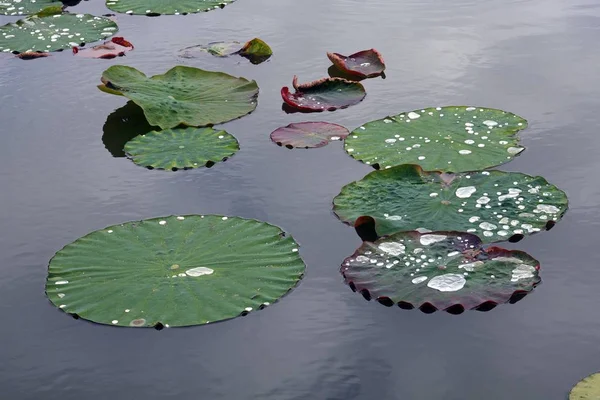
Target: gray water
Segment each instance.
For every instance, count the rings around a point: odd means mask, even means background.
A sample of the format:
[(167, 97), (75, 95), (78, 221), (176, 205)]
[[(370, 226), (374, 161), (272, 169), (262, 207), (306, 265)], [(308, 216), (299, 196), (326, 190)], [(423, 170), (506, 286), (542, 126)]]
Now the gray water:
[[(600, 369), (600, 255), (598, 247), (600, 188), (598, 177), (600, 85), (600, 2), (593, 0), (327, 0), (239, 0), (223, 9), (197, 15), (149, 17), (119, 15), (120, 34), (137, 46), (134, 52), (117, 60), (79, 59), (64, 51), (45, 59), (22, 61), (3, 54), (0, 61), (0, 399), (250, 399), (281, 400), (318, 399), (495, 399), (564, 400), (576, 381)], [(429, 315), (368, 302), (343, 284), (338, 265), (361, 243), (353, 229), (339, 222), (331, 212), (331, 202), (342, 186), (367, 174), (371, 169), (345, 155), (339, 142), (316, 150), (288, 150), (270, 143), (269, 132), (282, 125), (307, 120), (324, 120), (354, 128), (367, 121), (423, 106), (468, 104), (505, 109), (526, 117), (531, 126), (521, 134), (527, 151), (502, 169), (543, 176), (569, 193), (570, 211), (552, 231), (535, 235), (509, 247), (525, 250), (541, 261), (543, 284), (516, 305), (502, 305), (487, 313), (471, 311), (455, 316), (440, 312)], [(307, 265), (306, 277), (295, 291), (271, 308), (223, 323), (183, 329), (122, 329), (75, 320), (52, 306), (43, 295), (47, 263), (57, 250), (88, 232), (128, 220), (187, 213), (214, 213), (262, 219), (282, 227), (296, 237)], [(115, 136), (144, 128), (123, 120), (125, 99), (95, 89), (102, 71), (112, 64), (128, 64), (154, 76), (180, 63), (258, 80), (261, 91), (256, 112), (222, 126), (239, 139), (241, 150), (229, 160), (210, 169), (170, 172), (142, 169), (125, 158), (115, 158), (104, 144), (114, 147)], [(368, 94), (360, 105), (324, 114), (286, 114), (281, 108), (280, 87), (290, 85), (294, 73), (304, 82), (326, 76), (328, 51), (347, 53), (377, 47), (387, 62), (387, 78), (364, 81)], [(243, 59), (177, 59), (177, 49), (216, 40), (245, 40), (258, 36), (271, 45), (275, 53), (270, 61), (255, 67)], [(74, 12), (107, 13), (102, 0), (93, 0), (69, 9)], [(15, 20), (0, 16), (0, 24)]]

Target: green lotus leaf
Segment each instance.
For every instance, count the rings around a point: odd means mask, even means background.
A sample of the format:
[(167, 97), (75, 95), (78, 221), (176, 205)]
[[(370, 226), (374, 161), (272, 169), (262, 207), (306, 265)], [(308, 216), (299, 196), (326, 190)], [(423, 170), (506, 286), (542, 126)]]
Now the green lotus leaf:
[(500, 110), (478, 107), (451, 106), (445, 107), (429, 108), (406, 112), (367, 123), (353, 131), (345, 142), (345, 150), (353, 158), (379, 169), (402, 164), (417, 164), (428, 170), (437, 170), (457, 172), (480, 170), (506, 163), (525, 150), (519, 144), (517, 132), (527, 127), (527, 121), (516, 115)]
[(574, 386), (570, 392), (569, 396), (569, 400), (587, 400), (600, 399), (600, 373), (595, 373), (585, 378), (579, 382)]
[(179, 56), (183, 58), (194, 58), (207, 53), (217, 57), (228, 57), (234, 55), (239, 55), (246, 58), (253, 64), (259, 64), (267, 60), (272, 54), (272, 50), (265, 42), (258, 38), (255, 38), (245, 43), (235, 41), (228, 41), (212, 42), (205, 45), (198, 45), (185, 48), (179, 51)]
[(167, 0), (106, 0), (106, 7), (116, 12), (129, 14), (154, 16), (159, 15), (176, 15), (203, 12), (222, 8), (226, 5), (233, 2), (234, 0)]
[(19, 16), (39, 13), (41, 11), (48, 7), (58, 7), (62, 10), (63, 2), (52, 0), (0, 0), (0, 15), (13, 16)]
[(507, 250), (495, 247), (485, 250), (479, 237), (462, 232), (432, 232), (423, 234), (414, 231), (397, 233), (373, 242), (364, 242), (359, 249), (342, 263), (341, 270), (346, 282), (354, 291), (358, 291), (367, 299), (375, 298), (381, 303), (388, 306), (396, 304), (405, 309), (419, 308), (426, 312), (444, 310), (456, 314), (470, 309), (489, 310), (497, 305), (520, 299), (540, 282), (538, 274), (539, 262), (524, 252)]
[(51, 302), (65, 312), (93, 322), (128, 327), (168, 327), (198, 325), (233, 318), (272, 304), (297, 285), (304, 273), (305, 266), (299, 255), (297, 242), (277, 227), (257, 220), (213, 215), (189, 215), (164, 217), (120, 224), (93, 232), (64, 247), (50, 261), (46, 286), (46, 294)]
[(48, 52), (78, 46), (82, 43), (95, 42), (115, 34), (118, 30), (116, 23), (107, 18), (94, 16), (87, 14), (53, 14), (55, 15), (41, 16), (35, 15), (15, 22), (0, 26), (0, 52), (14, 52), (39, 51)]
[(369, 216), (375, 219), (377, 233), (382, 236), (397, 232), (427, 229), (433, 231), (461, 231), (475, 234), (487, 243), (520, 238), (553, 227), (568, 209), (567, 195), (541, 177), (533, 177), (520, 173), (496, 171), (483, 171), (470, 173), (448, 174), (437, 171), (427, 172), (415, 165), (401, 165), (387, 169), (370, 173), (360, 180), (346, 185), (333, 201), (335, 214), (344, 222), (354, 224), (360, 216)]
[(169, 170), (187, 169), (213, 165), (214, 163), (225, 160), (239, 150), (239, 145), (235, 137), (224, 131), (210, 128), (185, 128), (183, 129), (171, 129), (160, 131), (154, 131), (135, 137), (125, 145), (125, 153), (135, 163), (141, 166)]
[(255, 81), (239, 78), (220, 72), (214, 72), (186, 66), (176, 66), (162, 75), (157, 75), (149, 78), (141, 72), (129, 66), (116, 65), (106, 69), (101, 77), (103, 84), (98, 86), (100, 90), (113, 94), (123, 95), (140, 106), (150, 124), (165, 129), (173, 128), (179, 125), (194, 126), (203, 126), (221, 123), (242, 117), (255, 109), (258, 95), (258, 87)]

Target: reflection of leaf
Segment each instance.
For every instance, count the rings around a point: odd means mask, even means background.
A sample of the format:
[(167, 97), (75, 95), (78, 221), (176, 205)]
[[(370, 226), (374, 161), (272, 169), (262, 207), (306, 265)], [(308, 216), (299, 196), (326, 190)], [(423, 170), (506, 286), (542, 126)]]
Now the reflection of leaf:
[(325, 78), (315, 81), (303, 84), (298, 84), (298, 80), (295, 75), (293, 81), (293, 86), (296, 92), (292, 94), (287, 86), (281, 89), (281, 96), (285, 103), (302, 111), (314, 111), (319, 112), (327, 110), (333, 111), (339, 108), (344, 108), (358, 103), (363, 100), (366, 95), (365, 89), (360, 83), (338, 78)]
[(347, 129), (340, 125), (324, 122), (304, 122), (300, 123), (293, 123), (279, 128), (272, 132), (270, 136), (271, 140), (280, 146), (284, 146), (288, 148), (316, 148), (325, 146), (331, 141), (336, 141), (345, 139), (349, 133)]
[(381, 55), (376, 49), (371, 49), (355, 53), (349, 56), (345, 56), (338, 53), (326, 53), (331, 62), (340, 70), (347, 74), (362, 78), (368, 78), (382, 75), (385, 69), (385, 65)]
[(297, 242), (278, 227), (256, 220), (215, 215), (190, 215), (156, 218), (119, 224), (90, 233), (59, 250), (49, 263), (46, 291), (49, 300), (63, 311), (97, 323), (129, 327), (169, 327), (205, 324), (237, 317), (269, 306), (298, 284), (304, 273), (305, 265), (299, 255)]
[(221, 123), (242, 117), (255, 109), (258, 95), (258, 87), (255, 81), (239, 78), (220, 72), (207, 71), (192, 67), (176, 66), (162, 75), (156, 75), (150, 78), (134, 68), (116, 64), (104, 71), (101, 79), (103, 84), (98, 87), (104, 91), (110, 90), (129, 98), (142, 108), (150, 124), (159, 126), (163, 129), (173, 128), (179, 125), (192, 126), (203, 126)]
[(399, 233), (370, 242), (366, 242), (351, 256), (344, 260), (341, 271), (346, 281), (354, 291), (361, 292), (366, 299), (374, 298), (383, 304), (389, 306), (397, 304), (403, 308), (420, 308), (424, 311), (446, 310), (452, 313), (460, 313), (466, 309), (478, 309), (487, 310), (530, 292), (540, 281), (538, 274), (539, 262), (524, 252), (507, 250), (496, 247), (484, 249), (478, 237), (467, 233), (438, 231), (423, 234), (413, 231)]
[(234, 0), (141, 0), (106, 0), (106, 6), (113, 11), (123, 13), (138, 15), (146, 15), (150, 16), (165, 15), (184, 15), (190, 13), (195, 13), (209, 11), (216, 9), (222, 8), (226, 5), (233, 2)]
[(345, 150), (352, 157), (378, 169), (403, 164), (417, 164), (428, 170), (439, 170), (457, 172), (485, 169), (508, 162), (524, 150), (519, 144), (518, 132), (527, 127), (527, 121), (517, 115), (499, 110), (479, 107), (449, 106), (411, 111), (369, 122), (354, 130), (345, 143)]
[(136, 136), (147, 133), (155, 129), (147, 121), (141, 108), (131, 101), (128, 101), (126, 105), (116, 110), (108, 116), (103, 128), (103, 133), (102, 140), (107, 150), (115, 157), (126, 157), (124, 150), (125, 144)]
[(334, 212), (344, 222), (352, 224), (361, 216), (369, 216), (375, 219), (377, 232), (382, 235), (422, 228), (437, 231), (460, 231), (476, 234), (486, 243), (504, 241), (518, 235), (527, 235), (551, 228), (566, 212), (568, 204), (566, 194), (540, 177), (534, 177), (514, 172), (488, 171), (454, 174), (447, 174), (436, 171), (427, 172), (415, 165), (402, 165), (372, 172), (360, 180), (346, 185), (334, 200)]

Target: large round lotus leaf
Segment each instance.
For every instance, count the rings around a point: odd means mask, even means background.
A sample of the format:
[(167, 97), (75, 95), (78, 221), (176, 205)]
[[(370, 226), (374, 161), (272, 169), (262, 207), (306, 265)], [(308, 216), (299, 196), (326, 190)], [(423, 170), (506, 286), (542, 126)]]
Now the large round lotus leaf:
[(122, 326), (149, 327), (190, 326), (233, 318), (267, 306), (282, 297), (300, 281), (306, 268), (299, 254), (296, 242), (277, 227), (260, 221), (235, 217), (189, 215), (157, 218), (117, 225), (93, 232), (64, 247), (50, 261), (46, 289), (47, 296), (53, 304), (66, 312), (94, 322)]
[(107, 18), (94, 16), (87, 14), (56, 14), (42, 17), (35, 15), (15, 22), (0, 26), (0, 52), (53, 51), (78, 46), (82, 43), (94, 42), (113, 35), (118, 29), (116, 23)]
[(39, 12), (48, 7), (63, 7), (63, 2), (52, 0), (0, 0), (0, 15), (14, 16), (18, 16), (38, 13)]
[(239, 78), (220, 72), (214, 72), (186, 66), (176, 66), (162, 75), (157, 75), (149, 78), (141, 72), (132, 67), (116, 65), (104, 71), (99, 89), (108, 93), (122, 95), (132, 100), (142, 108), (149, 123), (164, 129), (173, 128), (181, 124), (189, 126), (204, 126), (226, 122), (243, 116), (253, 111), (256, 107), (258, 87), (255, 81)]
[(170, 129), (162, 131), (154, 131), (136, 137), (125, 145), (125, 152), (135, 163), (141, 166), (169, 170), (196, 168), (204, 166), (210, 166), (217, 162), (225, 160), (240, 149), (236, 138), (224, 131), (210, 128), (185, 128), (183, 129)]
[(482, 306), (488, 309), (496, 305), (508, 302), (515, 295), (521, 297), (534, 288), (540, 281), (538, 274), (539, 262), (524, 252), (507, 250), (495, 247), (485, 250), (478, 236), (457, 232), (434, 232), (423, 234), (414, 231), (399, 233), (370, 242), (366, 242), (350, 257), (344, 260), (340, 271), (352, 289), (361, 292), (368, 300), (372, 297), (386, 305), (397, 304), (404, 308), (420, 308), (427, 311), (446, 310), (456, 313)]
[(596, 400), (600, 399), (600, 373), (596, 373), (587, 377), (579, 382), (574, 386), (570, 392), (569, 396), (569, 400)]
[(453, 174), (445, 174), (438, 171), (426, 172), (416, 165), (400, 165), (386, 170), (374, 171), (358, 181), (346, 185), (334, 200), (334, 212), (342, 221), (353, 224), (361, 215), (375, 218), (378, 235), (385, 235), (400, 231), (423, 229), (435, 231), (459, 231), (473, 233), (486, 242), (506, 241), (514, 235), (527, 235), (552, 227), (567, 210), (568, 201), (565, 193), (549, 183), (543, 177), (534, 177), (519, 173), (495, 171)]
[(123, 13), (141, 15), (176, 15), (202, 12), (222, 8), (226, 5), (233, 2), (235, 0), (106, 0), (106, 6), (113, 11)]
[(430, 108), (407, 112), (370, 122), (353, 131), (344, 144), (346, 152), (354, 158), (378, 169), (401, 164), (417, 164), (428, 170), (438, 170), (458, 172), (481, 170), (508, 162), (521, 152), (524, 148), (519, 146), (517, 132), (527, 127), (527, 121), (516, 115), (499, 110), (486, 108), (449, 106), (441, 108)]
[(366, 95), (363, 85), (358, 82), (349, 81), (341, 78), (326, 78), (303, 84), (298, 84), (298, 80), (294, 75), (293, 82), (293, 86), (295, 93), (290, 92), (289, 87), (284, 87), (280, 90), (283, 101), (289, 106), (304, 111), (310, 111), (321, 112), (326, 110), (333, 111), (339, 108), (345, 108), (357, 104), (363, 100)]

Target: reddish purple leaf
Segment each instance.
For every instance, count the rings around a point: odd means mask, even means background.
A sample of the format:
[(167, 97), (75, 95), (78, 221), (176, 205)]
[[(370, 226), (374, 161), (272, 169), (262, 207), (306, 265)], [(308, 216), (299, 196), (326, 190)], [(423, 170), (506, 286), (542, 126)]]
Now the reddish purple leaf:
[(362, 78), (376, 77), (384, 73), (385, 68), (385, 64), (381, 55), (376, 49), (371, 49), (358, 52), (349, 56), (345, 56), (338, 53), (327, 53), (328, 57), (337, 68), (347, 74)]
[(33, 59), (42, 58), (50, 56), (50, 54), (45, 52), (33, 51), (28, 51), (17, 54), (16, 57), (25, 60), (31, 60)]
[(90, 48), (80, 49), (76, 47), (73, 47), (73, 54), (88, 58), (109, 59), (124, 56), (126, 52), (133, 50), (134, 46), (122, 37), (113, 37), (111, 40), (99, 45)]
[(319, 112), (327, 110), (333, 111), (339, 108), (344, 108), (358, 103), (363, 100), (366, 95), (364, 87), (359, 82), (354, 82), (339, 78), (325, 78), (311, 82), (299, 85), (295, 75), (293, 81), (293, 86), (296, 92), (291, 94), (288, 87), (281, 88), (281, 95), (285, 103), (294, 108), (304, 111), (314, 111)]
[(324, 122), (303, 122), (301, 123), (293, 123), (279, 128), (271, 133), (271, 140), (280, 146), (284, 146), (288, 148), (316, 148), (325, 146), (331, 141), (342, 140), (348, 136), (349, 132), (346, 128), (340, 125)]

